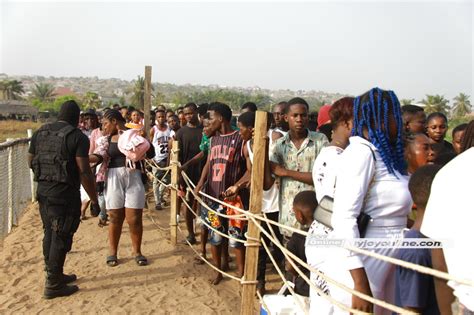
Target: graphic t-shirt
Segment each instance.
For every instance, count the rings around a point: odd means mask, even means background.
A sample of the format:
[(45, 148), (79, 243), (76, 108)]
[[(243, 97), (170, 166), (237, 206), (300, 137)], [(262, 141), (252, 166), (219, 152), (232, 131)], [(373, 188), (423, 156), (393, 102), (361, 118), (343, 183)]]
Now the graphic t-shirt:
[(155, 149), (155, 156), (154, 160), (157, 162), (160, 162), (168, 158), (168, 144), (171, 137), (171, 131), (168, 127), (164, 131), (159, 129), (159, 127), (155, 125), (153, 128), (154, 128), (154, 135), (152, 143)]

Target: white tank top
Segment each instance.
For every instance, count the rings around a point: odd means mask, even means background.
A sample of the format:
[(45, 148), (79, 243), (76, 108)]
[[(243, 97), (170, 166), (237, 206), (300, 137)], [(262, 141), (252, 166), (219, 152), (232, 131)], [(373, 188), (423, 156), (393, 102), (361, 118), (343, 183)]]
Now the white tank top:
[[(264, 189), (263, 194), (262, 212), (264, 213), (268, 213), (279, 212), (279, 183), (276, 178), (274, 183), (270, 189), (266, 191)], [(253, 153), (251, 148), (250, 141), (247, 141), (247, 147), (251, 163), (253, 164)]]
[(155, 151), (155, 155), (154, 159), (156, 162), (160, 162), (167, 158), (168, 156), (168, 142), (170, 139), (171, 135), (171, 131), (168, 127), (165, 131), (161, 131), (156, 125), (152, 128), (154, 128), (154, 135), (152, 143), (154, 147)]

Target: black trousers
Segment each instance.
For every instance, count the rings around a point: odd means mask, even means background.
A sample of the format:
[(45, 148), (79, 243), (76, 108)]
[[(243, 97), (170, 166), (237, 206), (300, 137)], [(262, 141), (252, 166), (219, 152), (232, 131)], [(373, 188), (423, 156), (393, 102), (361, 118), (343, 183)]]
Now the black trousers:
[(80, 196), (70, 198), (48, 197), (38, 195), (38, 199), (40, 208), (40, 213), (43, 225), (44, 234), (43, 243), (43, 252), (47, 273), (55, 275), (62, 274), (66, 255), (71, 250), (74, 234), (78, 229), (80, 222), (80, 215), (81, 203)]
[[(258, 261), (257, 280), (264, 283), (265, 281), (266, 263), (269, 258), (267, 253), (264, 247), (260, 246), (259, 250)], [(268, 238), (264, 233), (261, 233), (261, 241), (265, 243), (269, 248), (273, 248), (273, 256), (277, 263), (281, 263), (284, 258), (283, 254), (279, 248), (275, 245), (272, 246), (272, 244)], [(278, 226), (268, 224), (264, 221), (262, 221), (261, 224), (264, 229), (271, 235), (270, 228), (272, 229), (280, 243), (282, 243), (282, 239), (283, 239)], [(278, 222), (279, 216), (279, 212), (275, 212), (271, 213), (267, 213), (266, 215), (268, 219), (273, 221)]]

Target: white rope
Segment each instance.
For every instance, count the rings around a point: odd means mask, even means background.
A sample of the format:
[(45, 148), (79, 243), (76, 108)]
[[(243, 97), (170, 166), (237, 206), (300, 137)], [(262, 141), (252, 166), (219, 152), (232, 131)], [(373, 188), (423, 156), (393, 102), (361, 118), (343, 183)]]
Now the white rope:
[[(247, 281), (243, 279), (245, 278), (239, 278), (224, 271), (220, 269), (215, 266), (201, 255), (199, 253), (186, 238), (184, 238), (186, 242), (196, 255), (213, 269), (218, 272), (227, 277), (240, 282), (242, 284), (255, 284), (258, 282), (256, 281)], [(184, 237), (184, 233), (178, 225), (178, 230), (183, 237)]]
[(345, 246), (346, 249), (378, 259), (409, 269), (411, 269), (421, 273), (430, 275), (432, 276), (450, 281), (454, 281), (458, 283), (463, 284), (474, 287), (474, 282), (469, 280), (456, 277), (444, 272), (438, 270), (415, 264), (394, 258), (386, 256), (381, 255), (374, 252), (369, 251), (355, 247), (349, 246)]
[[(238, 239), (230, 236), (226, 234), (221, 232), (208, 224), (208, 223), (203, 220), (201, 222), (207, 227), (211, 230), (224, 237), (230, 240), (232, 240), (236, 241), (245, 245), (247, 241), (245, 240)], [(197, 217), (199, 217), (195, 211), (189, 205), (187, 201), (181, 195), (180, 197), (188, 209)]]
[[(266, 246), (265, 242), (262, 242), (262, 244), (272, 262), (272, 263), (277, 271), (277, 272), (284, 283), (287, 284), (288, 282), (285, 277), (283, 273), (273, 257), (270, 252), (267, 245)], [(295, 299), (295, 294), (294, 289), (290, 286), (288, 285), (287, 287), (293, 297), (297, 303), (301, 310), (303, 310), (307, 315), (307, 311), (304, 306), (305, 305), (302, 305), (300, 300), (296, 298)]]
[[(183, 178), (186, 184), (187, 188), (198, 202), (200, 204), (206, 208), (209, 211), (216, 214), (216, 215), (229, 219), (241, 220), (246, 221), (248, 220), (245, 213), (241, 214), (233, 215), (229, 215), (221, 213), (211, 208), (195, 193), (193, 189), (190, 189), (190, 180), (184, 172), (181, 172), (184, 174)], [(235, 208), (234, 206), (230, 208)]]
[[(295, 268), (294, 262), (288, 257), (290, 257), (297, 262), (306, 269), (317, 274), (329, 282), (350, 293), (372, 303), (380, 306), (395, 312), (403, 314), (416, 314), (381, 300), (379, 300), (343, 285), (312, 267), (295, 255), (289, 251), (276, 239), (269, 235), (269, 233), (263, 229), (263, 228), (253, 217), (252, 220), (257, 226), (269, 239), (273, 243), (278, 246), (285, 256), (289, 261), (295, 269), (310, 286), (318, 292), (321, 296), (326, 297), (327, 295), (321, 291), (321, 289), (315, 286), (302, 272), (298, 272), (299, 268)], [(330, 302), (346, 310), (345, 307), (348, 307), (337, 301), (334, 303), (331, 299)], [(265, 242), (262, 242), (263, 245)], [(343, 307), (340, 306), (344, 305)]]
[(148, 217), (159, 230), (164, 231), (168, 231), (170, 230), (169, 226), (168, 228), (161, 227), (154, 219), (150, 214), (147, 214)]

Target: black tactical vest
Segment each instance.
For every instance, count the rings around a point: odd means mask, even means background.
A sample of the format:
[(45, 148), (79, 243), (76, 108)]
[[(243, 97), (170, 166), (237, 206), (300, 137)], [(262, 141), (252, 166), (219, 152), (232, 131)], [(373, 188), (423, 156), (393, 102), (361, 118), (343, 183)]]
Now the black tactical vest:
[(35, 154), (32, 163), (32, 168), (34, 175), (34, 180), (39, 182), (40, 181), (55, 182), (68, 184), (75, 187), (74, 181), (68, 173), (68, 167), (69, 163), (73, 163), (67, 153), (66, 144), (66, 139), (67, 135), (74, 131), (76, 128), (69, 124), (56, 131), (51, 129), (51, 124), (45, 124), (37, 132), (35, 147)]

